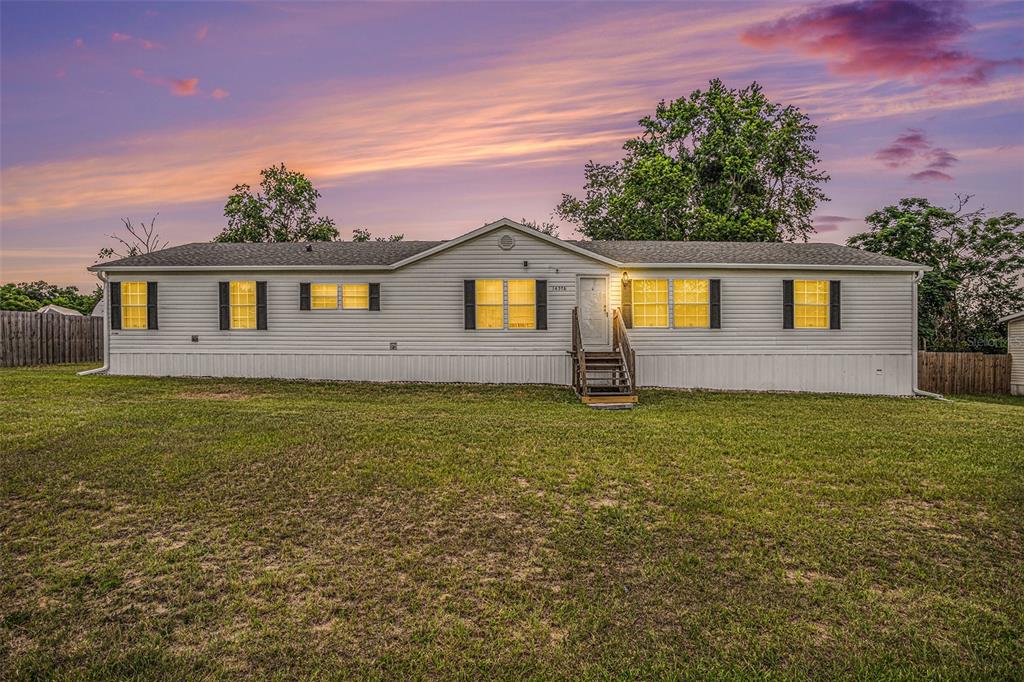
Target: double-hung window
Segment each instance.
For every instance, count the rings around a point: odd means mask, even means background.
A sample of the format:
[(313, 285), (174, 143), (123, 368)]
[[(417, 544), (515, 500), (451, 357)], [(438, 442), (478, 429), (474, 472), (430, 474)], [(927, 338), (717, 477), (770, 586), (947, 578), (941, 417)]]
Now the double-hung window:
[(230, 281), (230, 329), (257, 329), (257, 297), (255, 281)]
[(476, 280), (475, 286), (476, 324), (476, 329), (500, 329), (504, 328), (503, 280)]
[(829, 280), (793, 280), (793, 301), (794, 305), (793, 314), (794, 328), (821, 329), (828, 329), (830, 325), (829, 305), (830, 299)]
[(536, 309), (536, 280), (508, 280), (508, 329), (536, 329), (537, 314)]
[(148, 329), (147, 304), (147, 282), (123, 282), (120, 284), (121, 290), (121, 329)]
[(343, 309), (356, 309), (369, 310), (369, 284), (342, 284), (342, 303)]
[(669, 310), (668, 297), (668, 279), (640, 279), (632, 281), (632, 315), (633, 327), (664, 328), (668, 327)]
[(673, 302), (674, 326), (678, 328), (706, 328), (710, 326), (710, 307), (709, 280), (703, 279), (678, 279), (673, 281)]
[(312, 283), (310, 286), (310, 307), (313, 309), (338, 309), (338, 285), (326, 283)]

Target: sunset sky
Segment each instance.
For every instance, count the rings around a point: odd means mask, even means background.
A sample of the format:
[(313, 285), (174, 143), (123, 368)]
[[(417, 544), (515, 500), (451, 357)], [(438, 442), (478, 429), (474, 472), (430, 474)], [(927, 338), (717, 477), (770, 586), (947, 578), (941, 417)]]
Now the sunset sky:
[(259, 169), (280, 162), (309, 175), (322, 192), (321, 213), (334, 217), (346, 239), (354, 226), (419, 239), (448, 239), (501, 216), (548, 220), (562, 192), (579, 193), (587, 160), (610, 162), (621, 158), (621, 146), (660, 99), (680, 98), (718, 76), (733, 88), (759, 80), (772, 100), (799, 106), (819, 127), (818, 145), (831, 201), (818, 209), (816, 240), (840, 242), (863, 227), (863, 216), (902, 197), (919, 195), (948, 206), (957, 192), (976, 194), (973, 204), (995, 211), (1024, 212), (1024, 2), (948, 3), (909, 1), (799, 4), (730, 2), (644, 3), (262, 3), (2, 3), (2, 140), (2, 273), (3, 282), (41, 279), (91, 288), (95, 280), (85, 269), (124, 217), (147, 220), (158, 212), (157, 229), (172, 244), (209, 240), (224, 227), (223, 204), (235, 183), (257, 184)]

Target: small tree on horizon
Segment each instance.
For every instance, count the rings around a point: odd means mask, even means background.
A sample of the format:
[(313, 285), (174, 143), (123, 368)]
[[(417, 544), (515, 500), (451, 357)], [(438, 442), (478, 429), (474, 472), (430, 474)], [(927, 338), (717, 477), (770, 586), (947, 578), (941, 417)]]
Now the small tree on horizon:
[(248, 184), (237, 184), (225, 204), (224, 213), (229, 225), (213, 240), (217, 242), (287, 242), (332, 241), (338, 239), (339, 233), (332, 218), (317, 215), (317, 203), (321, 195), (303, 173), (289, 170), (282, 164), (261, 170), (260, 192), (254, 193)]

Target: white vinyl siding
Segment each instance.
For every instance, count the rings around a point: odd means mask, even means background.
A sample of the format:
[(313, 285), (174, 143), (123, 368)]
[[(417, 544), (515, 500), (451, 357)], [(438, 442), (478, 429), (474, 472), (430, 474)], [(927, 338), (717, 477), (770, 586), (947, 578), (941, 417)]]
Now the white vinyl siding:
[[(609, 275), (609, 302), (612, 309), (620, 306), (622, 271), (516, 231), (516, 247), (506, 252), (496, 246), (504, 231), (496, 230), (395, 271), (263, 272), (216, 271), (147, 273), (145, 278), (160, 285), (160, 330), (111, 331), (110, 353), (112, 373), (303, 377), (333, 379), (568, 383), (572, 308), (577, 305), (577, 275)], [(910, 393), (909, 359), (913, 357), (912, 274), (817, 270), (629, 269), (631, 279), (721, 279), (721, 329), (633, 328), (628, 335), (638, 358), (641, 385), (724, 387), (797, 390), (842, 390), (846, 386), (861, 386), (860, 392)], [(484, 333), (464, 328), (464, 283), (466, 279), (547, 280), (548, 330), (494, 329)], [(782, 329), (782, 279), (842, 280), (842, 330)], [(268, 329), (257, 334), (233, 334), (218, 329), (218, 281), (266, 279)], [(380, 311), (369, 314), (309, 314), (299, 310), (299, 284), (311, 281), (380, 282)], [(806, 359), (801, 373), (765, 378), (760, 363), (785, 368), (802, 356)], [(142, 279), (137, 275), (111, 272), (111, 281)], [(721, 369), (721, 376), (710, 374), (712, 367)]]

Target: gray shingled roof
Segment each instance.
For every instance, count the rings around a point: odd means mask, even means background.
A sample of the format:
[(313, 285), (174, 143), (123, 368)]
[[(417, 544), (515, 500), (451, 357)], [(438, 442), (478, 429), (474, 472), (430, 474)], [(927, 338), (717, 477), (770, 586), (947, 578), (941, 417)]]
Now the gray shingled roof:
[(135, 267), (140, 266), (225, 266), (387, 266), (438, 245), (439, 241), (364, 242), (338, 241), (336, 242), (294, 243), (192, 243), (99, 264), (104, 267), (113, 266)]
[(697, 264), (809, 265), (836, 266), (914, 266), (911, 262), (842, 245), (825, 243), (743, 242), (663, 241), (579, 241), (569, 242), (587, 250), (623, 263), (638, 264), (678, 263)]
[[(312, 243), (193, 243), (100, 264), (102, 268), (143, 266), (150, 267), (317, 266), (389, 266), (444, 243), (440, 241), (364, 242), (339, 241)], [(821, 243), (772, 243), (645, 241), (565, 241), (569, 244), (625, 264), (657, 264), (661, 263), (832, 266), (915, 266), (910, 262), (841, 245)]]

